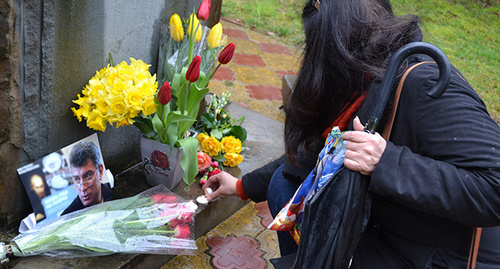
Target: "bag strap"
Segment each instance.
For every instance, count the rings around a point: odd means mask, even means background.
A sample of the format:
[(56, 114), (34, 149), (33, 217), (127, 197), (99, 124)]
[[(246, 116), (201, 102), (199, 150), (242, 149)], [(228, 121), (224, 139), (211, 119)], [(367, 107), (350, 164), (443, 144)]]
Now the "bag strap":
[(400, 80), (400, 81), (396, 90), (396, 92), (394, 100), (394, 105), (391, 112), (390, 116), (386, 124), (382, 133), (382, 137), (386, 139), (386, 140), (390, 140), (389, 139), (397, 110), (398, 105), (404, 82), (409, 73), (415, 68), (423, 64), (431, 63), (435, 63), (436, 62), (429, 61), (425, 61), (416, 64), (407, 69)]
[[(409, 73), (415, 68), (423, 64), (432, 63), (436, 63), (431, 61), (425, 61), (416, 64), (407, 69), (400, 80), (400, 81), (396, 90), (394, 105), (391, 112), (390, 117), (383, 130), (382, 137), (388, 140), (390, 136), (395, 117), (397, 110), (398, 105), (404, 82)], [(467, 269), (475, 269), (477, 258), (482, 229), (481, 227), (475, 227), (473, 233), (470, 251), (469, 256)]]
[(479, 245), (481, 237), (482, 228), (480, 227), (475, 227), (473, 233), (470, 251), (469, 256), (467, 269), (475, 269), (477, 258)]

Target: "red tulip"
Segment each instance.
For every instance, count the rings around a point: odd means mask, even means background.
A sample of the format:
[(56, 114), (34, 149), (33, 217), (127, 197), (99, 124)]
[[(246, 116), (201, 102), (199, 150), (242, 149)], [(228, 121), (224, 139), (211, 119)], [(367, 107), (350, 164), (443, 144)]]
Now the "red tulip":
[(202, 0), (202, 1), (199, 7), (196, 16), (197, 14), (198, 19), (202, 21), (206, 21), (208, 18), (210, 14), (211, 4), (210, 0)]
[(191, 82), (193, 83), (197, 81), (199, 77), (200, 73), (200, 71), (201, 57), (198, 55), (196, 55), (190, 64), (186, 73), (186, 79)]
[(187, 226), (177, 226), (175, 229), (176, 234), (175, 237), (177, 238), (188, 239), (190, 234), (190, 228)]
[(160, 104), (165, 105), (169, 103), (171, 99), (171, 87), (168, 81), (166, 81), (162, 86), (158, 92), (157, 98), (160, 103)]
[(156, 194), (152, 196), (152, 199), (157, 203), (172, 203), (176, 202), (177, 198), (176, 196), (170, 195), (160, 194)]
[(175, 218), (172, 219), (168, 222), (170, 223), (168, 223), (171, 228), (175, 228), (179, 226), (180, 224), (181, 226), (181, 223), (179, 219)]
[(231, 43), (229, 43), (221, 52), (218, 58), (218, 61), (222, 64), (226, 64), (230, 62), (233, 56), (235, 48), (235, 44)]
[(178, 218), (181, 223), (184, 224), (188, 224), (193, 221), (192, 215), (193, 217), (193, 212), (187, 211), (183, 211)]

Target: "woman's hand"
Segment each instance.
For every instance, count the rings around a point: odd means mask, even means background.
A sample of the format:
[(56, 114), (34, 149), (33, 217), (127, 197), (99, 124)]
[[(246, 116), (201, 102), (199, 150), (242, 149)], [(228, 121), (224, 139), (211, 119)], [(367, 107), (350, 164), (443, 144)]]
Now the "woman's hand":
[(361, 123), (358, 117), (353, 120), (354, 131), (344, 133), (341, 137), (345, 142), (347, 140), (344, 164), (348, 169), (359, 172), (364, 175), (371, 176), (377, 165), (386, 147), (386, 140), (377, 133), (371, 134), (363, 131), (364, 126)]
[(237, 190), (236, 186), (238, 179), (234, 177), (228, 173), (223, 171), (223, 172), (217, 174), (210, 177), (207, 181), (203, 186), (204, 190), (209, 187), (214, 191), (210, 194), (207, 194), (206, 197), (208, 201), (212, 201), (216, 199), (221, 195), (230, 196), (238, 196)]

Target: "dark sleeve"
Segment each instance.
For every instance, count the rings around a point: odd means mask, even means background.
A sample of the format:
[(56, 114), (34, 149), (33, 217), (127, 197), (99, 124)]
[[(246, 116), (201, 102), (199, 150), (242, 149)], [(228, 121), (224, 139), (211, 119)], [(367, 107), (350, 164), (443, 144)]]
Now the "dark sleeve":
[(110, 183), (106, 183), (102, 184), (101, 182), (101, 190), (104, 202), (112, 200), (112, 189)]
[(286, 155), (284, 155), (270, 163), (263, 166), (247, 174), (242, 177), (242, 183), (245, 193), (251, 200), (255, 202), (259, 202), (267, 200), (266, 194), (268, 186), (272, 176), (277, 168), (286, 161)]
[(61, 216), (67, 214), (84, 208), (84, 207), (78, 195), (72, 202), (61, 214)]
[(371, 178), (370, 190), (376, 194), (389, 199), (396, 203), (408, 206), (421, 211), (475, 226), (492, 226), (500, 224), (500, 127), (489, 115), (483, 102), (470, 86), (457, 71), (453, 72), (452, 82), (444, 95), (437, 99), (432, 99), (425, 94), (426, 89), (434, 85), (437, 75), (436, 68), (425, 66), (410, 74), (404, 88), (390, 140)]

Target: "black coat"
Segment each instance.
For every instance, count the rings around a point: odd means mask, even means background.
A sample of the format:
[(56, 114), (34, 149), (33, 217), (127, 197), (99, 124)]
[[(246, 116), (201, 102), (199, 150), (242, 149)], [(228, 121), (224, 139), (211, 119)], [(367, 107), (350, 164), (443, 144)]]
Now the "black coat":
[[(438, 99), (429, 98), (426, 93), (435, 83), (438, 76), (438, 70), (436, 64), (425, 64), (412, 71), (405, 81), (391, 135), (385, 151), (371, 178), (370, 191), (375, 196), (372, 206), (372, 226), (367, 233), (375, 234), (389, 246), (395, 254), (404, 257), (399, 265), (405, 268), (422, 268), (442, 266), (446, 268), (465, 268), (474, 226), (500, 226), (500, 127), (489, 115), (482, 100), (457, 70), (452, 68), (452, 80), (446, 92)], [(480, 246), (477, 268), (485, 268), (486, 265), (500, 268), (500, 227), (484, 228)], [(362, 122), (366, 122), (374, 102), (376, 90), (371, 90), (359, 114)], [(414, 56), (411, 60), (412, 64), (431, 59), (426, 56)]]
[[(370, 225), (362, 239), (354, 256), (352, 268), (433, 268), (465, 268), (474, 226), (499, 226), (483, 229), (478, 258), (477, 268), (500, 268), (500, 128), (488, 113), (482, 100), (457, 70), (453, 68), (450, 86), (440, 98), (432, 99), (425, 94), (434, 85), (439, 73), (436, 64), (424, 64), (411, 72), (405, 82), (391, 135), (384, 153), (371, 178), (370, 191), (374, 196)], [(265, 167), (243, 177), (243, 187), (248, 196), (255, 201), (265, 200), (265, 195), (272, 171), (285, 161), (283, 157)], [(362, 122), (366, 122), (374, 105), (379, 84), (373, 81), (364, 104), (358, 114)], [(430, 60), (426, 55), (410, 56), (410, 64)], [(308, 167), (306, 174), (313, 169)]]

